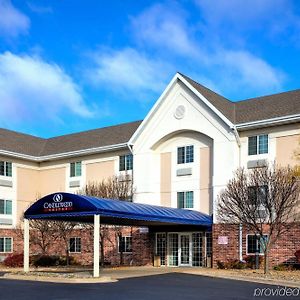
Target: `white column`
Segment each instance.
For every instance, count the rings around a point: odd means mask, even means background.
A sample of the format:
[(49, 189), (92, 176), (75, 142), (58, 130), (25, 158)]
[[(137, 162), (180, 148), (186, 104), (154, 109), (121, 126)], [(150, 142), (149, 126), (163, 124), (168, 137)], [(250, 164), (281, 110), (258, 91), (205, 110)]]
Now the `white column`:
[(100, 235), (100, 215), (94, 215), (94, 257), (93, 276), (95, 277), (99, 277), (99, 245), (100, 239), (99, 241)]
[(28, 219), (24, 219), (24, 272), (29, 272), (29, 221)]

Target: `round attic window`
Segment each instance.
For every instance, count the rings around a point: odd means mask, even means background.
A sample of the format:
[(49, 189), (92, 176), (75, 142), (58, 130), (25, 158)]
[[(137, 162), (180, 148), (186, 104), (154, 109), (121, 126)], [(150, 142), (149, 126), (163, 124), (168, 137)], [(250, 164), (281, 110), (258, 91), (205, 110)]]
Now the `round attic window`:
[(176, 119), (182, 119), (184, 117), (185, 113), (185, 107), (183, 105), (179, 105), (176, 109), (174, 115)]

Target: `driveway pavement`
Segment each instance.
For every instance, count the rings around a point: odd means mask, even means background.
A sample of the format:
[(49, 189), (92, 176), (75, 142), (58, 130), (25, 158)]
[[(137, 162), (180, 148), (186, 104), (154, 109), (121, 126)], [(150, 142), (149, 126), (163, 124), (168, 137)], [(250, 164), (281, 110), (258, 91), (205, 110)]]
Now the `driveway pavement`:
[[(0, 280), (0, 300), (34, 300), (38, 299), (45, 300), (75, 300), (79, 299), (88, 300), (97, 300), (101, 299), (110, 300), (120, 300), (124, 299), (133, 300), (163, 300), (208, 299), (224, 300), (229, 299), (253, 299), (258, 298), (263, 299), (278, 298), (283, 299), (286, 297), (272, 296), (267, 295), (271, 292), (276, 293), (276, 288), (279, 292), (280, 287), (255, 283), (195, 275), (179, 273), (168, 273), (141, 277), (127, 278), (120, 279), (118, 282), (110, 283), (78, 284), (72, 284), (52, 283), (28, 281), (19, 281), (6, 279)], [(300, 299), (299, 296), (289, 296), (288, 299)], [(261, 296), (264, 292), (266, 296)], [(254, 297), (255, 293), (257, 297)]]

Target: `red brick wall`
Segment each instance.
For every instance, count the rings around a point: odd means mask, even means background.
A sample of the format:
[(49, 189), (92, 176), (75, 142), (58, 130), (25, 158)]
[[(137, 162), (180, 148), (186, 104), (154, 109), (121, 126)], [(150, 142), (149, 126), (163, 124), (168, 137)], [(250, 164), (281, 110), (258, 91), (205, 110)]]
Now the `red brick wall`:
[[(216, 267), (217, 260), (223, 262), (234, 259), (239, 259), (239, 225), (229, 224), (213, 224), (213, 266)], [(270, 265), (274, 266), (284, 262), (295, 262), (295, 257), (294, 255), (295, 251), (300, 249), (300, 223), (295, 223), (288, 226), (288, 232), (280, 237), (270, 251), (269, 255)], [(243, 260), (247, 256), (246, 249), (246, 235), (254, 233), (244, 227), (243, 230), (242, 241), (243, 239)], [(218, 245), (218, 236), (228, 236), (228, 245)]]
[[(123, 265), (150, 265), (153, 261), (153, 255), (154, 243), (149, 233), (141, 233), (138, 227), (123, 227), (121, 231), (122, 236), (132, 236), (132, 253), (123, 253)], [(81, 253), (69, 253), (80, 263), (86, 265), (92, 264), (93, 260), (93, 231), (76, 229), (70, 237), (81, 237)], [(106, 229), (104, 243), (104, 261), (109, 265), (115, 266), (120, 264), (120, 253), (118, 253), (118, 247), (116, 231), (112, 228)], [(18, 231), (11, 229), (0, 229), (0, 237), (13, 237), (13, 253), (23, 253), (23, 241), (22, 234)], [(54, 255), (65, 255), (65, 247), (62, 240), (57, 239), (49, 249), (49, 254)], [(38, 246), (30, 245), (30, 255), (42, 253)], [(0, 258), (10, 254), (0, 253)]]

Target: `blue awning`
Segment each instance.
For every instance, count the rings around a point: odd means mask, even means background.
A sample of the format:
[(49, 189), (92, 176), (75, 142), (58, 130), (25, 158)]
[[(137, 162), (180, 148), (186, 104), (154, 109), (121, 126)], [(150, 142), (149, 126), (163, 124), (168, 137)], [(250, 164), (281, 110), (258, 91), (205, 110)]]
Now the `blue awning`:
[(101, 216), (101, 223), (108, 224), (139, 226), (164, 225), (195, 225), (209, 227), (212, 225), (212, 217), (208, 215), (192, 210), (180, 209), (151, 205), (142, 204), (116, 200), (98, 198), (87, 196), (68, 193), (53, 193), (42, 198), (30, 206), (23, 215), (27, 219), (42, 219), (61, 220), (79, 222), (93, 222), (93, 215), (97, 214)]

